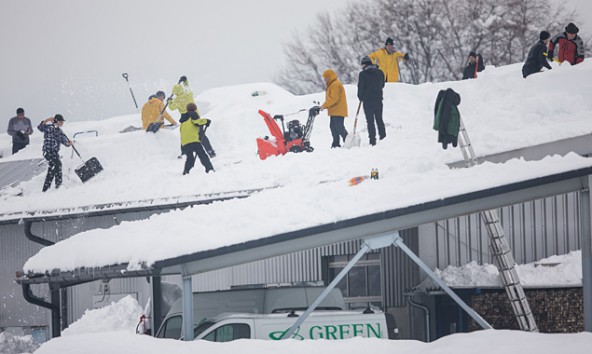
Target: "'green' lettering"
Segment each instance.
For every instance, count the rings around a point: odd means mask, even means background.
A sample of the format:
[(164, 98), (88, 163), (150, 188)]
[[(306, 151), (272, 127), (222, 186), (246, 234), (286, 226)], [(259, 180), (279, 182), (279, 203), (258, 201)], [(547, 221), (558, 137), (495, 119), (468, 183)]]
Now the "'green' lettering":
[(350, 334), (349, 328), (349, 325), (339, 325), (340, 338), (343, 339), (347, 337), (345, 336)]
[(368, 334), (368, 337), (371, 337), (370, 333), (372, 332), (376, 338), (382, 338), (380, 327), (380, 323), (376, 323), (376, 328), (373, 328), (372, 324), (367, 324), (366, 326)]
[(363, 325), (361, 324), (352, 324), (353, 330), (353, 335), (354, 337), (359, 335), (363, 335)]
[(326, 339), (337, 339), (337, 338), (335, 334), (337, 332), (337, 328), (334, 326), (325, 326), (326, 332)]
[[(312, 326), (309, 331), (309, 335), (311, 339), (322, 339), (324, 338), (322, 330), (322, 327), (318, 326)], [(318, 338), (317, 336), (318, 334)]]

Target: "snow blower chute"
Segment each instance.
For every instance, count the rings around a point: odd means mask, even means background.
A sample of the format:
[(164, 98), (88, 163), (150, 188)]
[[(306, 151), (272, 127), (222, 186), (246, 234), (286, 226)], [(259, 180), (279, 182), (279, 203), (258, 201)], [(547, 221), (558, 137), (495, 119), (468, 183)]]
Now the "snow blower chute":
[[(263, 118), (268, 127), (272, 137), (266, 136), (262, 138), (257, 138), (257, 144), (259, 157), (263, 160), (270, 156), (284, 155), (288, 152), (300, 152), (304, 151), (311, 152), (315, 149), (310, 144), (310, 139), (315, 117), (320, 113), (320, 106), (313, 106), (309, 111), (308, 119), (304, 126), (297, 120), (292, 120), (287, 123), (288, 130), (286, 130), (284, 123), (284, 115), (277, 115), (273, 116), (262, 110), (257, 111)], [(282, 124), (282, 130), (275, 121), (280, 120)]]

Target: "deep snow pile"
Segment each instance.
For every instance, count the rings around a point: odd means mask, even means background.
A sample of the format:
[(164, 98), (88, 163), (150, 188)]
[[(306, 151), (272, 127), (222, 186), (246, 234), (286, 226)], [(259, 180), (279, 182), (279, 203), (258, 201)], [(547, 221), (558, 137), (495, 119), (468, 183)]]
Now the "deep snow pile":
[(71, 324), (68, 328), (63, 331), (62, 335), (67, 336), (78, 335), (86, 333), (91, 333), (115, 331), (125, 331), (130, 333), (134, 333), (140, 317), (142, 313), (142, 309), (136, 300), (130, 296), (126, 296), (117, 302), (113, 302), (109, 305), (98, 309), (86, 310), (84, 315), (77, 321)]
[[(213, 163), (217, 172), (206, 175), (199, 163), (189, 176), (181, 176), (183, 161), (176, 158), (179, 153), (178, 131), (173, 130), (150, 134), (139, 132), (121, 134), (116, 132), (140, 117), (119, 117), (97, 123), (95, 127), (102, 131), (98, 138), (86, 138), (78, 143), (88, 156), (97, 156), (106, 170), (84, 186), (72, 175), (62, 189), (44, 194), (39, 193), (42, 176), (23, 184), (25, 197), (6, 197), (0, 207), (2, 213), (23, 210), (41, 210), (128, 201), (150, 200), (255, 188), (282, 187), (263, 191), (246, 199), (196, 207), (152, 217), (149, 221), (124, 223), (106, 230), (90, 230), (43, 249), (25, 264), (24, 269), (39, 272), (56, 268), (64, 270), (129, 262), (130, 268), (167, 258), (242, 242), (285, 232), (426, 202), (450, 196), (592, 165), (588, 159), (572, 154), (563, 157), (555, 156), (536, 161), (511, 160), (503, 164), (486, 163), (470, 169), (449, 169), (444, 163), (461, 159), (460, 151), (451, 147), (444, 151), (436, 141), (437, 134), (432, 128), (434, 100), (439, 90), (452, 87), (462, 95), (460, 110), (477, 153), (482, 155), (589, 133), (592, 129), (592, 103), (587, 96), (592, 90), (592, 63), (586, 62), (575, 67), (564, 66), (522, 80), (519, 64), (495, 69), (490, 67), (476, 80), (422, 85), (388, 84), (385, 90), (385, 119), (388, 137), (371, 148), (362, 128), (363, 145), (354, 149), (330, 149), (331, 141), (326, 113), (318, 115), (312, 137), (313, 153), (290, 154), (261, 161), (256, 154), (255, 137), (270, 134), (257, 110), (261, 108), (273, 114), (294, 112), (312, 106), (314, 100), (322, 101), (323, 93), (306, 96), (294, 96), (271, 84), (252, 84), (207, 91), (197, 98), (202, 115), (214, 120), (208, 134), (218, 154)], [(380, 170), (380, 179), (349, 188), (347, 182), (352, 176), (367, 175), (373, 167)], [(357, 104), (355, 86), (347, 86), (350, 116), (354, 115)], [(88, 123), (70, 123), (69, 131), (88, 129)], [(281, 201), (289, 201), (304, 206), (296, 212)], [(36, 141), (26, 154), (36, 156), (40, 142)], [(353, 117), (348, 117), (345, 125), (351, 130)], [(304, 113), (292, 118), (307, 119)], [(264, 94), (251, 96), (255, 90)]]
[(298, 353), (323, 354), (327, 353), (356, 354), (364, 352), (371, 352), (375, 354), (433, 354), (455, 354), (474, 353), (476, 347), (482, 354), (520, 354), (524, 353), (551, 354), (578, 354), (586, 352), (592, 344), (592, 333), (566, 334), (544, 334), (502, 330), (484, 330), (471, 333), (449, 335), (431, 343), (427, 343), (411, 340), (387, 340), (359, 338), (337, 341), (322, 340), (306, 341), (291, 340), (277, 341), (253, 340), (240, 340), (224, 343), (216, 343), (205, 341), (184, 342), (170, 339), (158, 339), (143, 335), (134, 334), (135, 327), (133, 323), (134, 317), (127, 317), (137, 312), (139, 305), (133, 298), (128, 297), (103, 309), (90, 311), (79, 320), (71, 325), (68, 335), (50, 340), (42, 345), (35, 354), (79, 354), (83, 348), (84, 354), (125, 353), (159, 354), (164, 353), (201, 353), (224, 354), (230, 353), (253, 354)]
[[(532, 263), (515, 265), (521, 283), (525, 288), (550, 287), (582, 287), (582, 270), (581, 251), (573, 251), (565, 255), (556, 255)], [(449, 266), (443, 270), (435, 270), (440, 278), (446, 282), (449, 286), (458, 288), (463, 287), (501, 287), (501, 283), (499, 277), (499, 273), (496, 266), (491, 264), (480, 265), (473, 261), (460, 267)]]

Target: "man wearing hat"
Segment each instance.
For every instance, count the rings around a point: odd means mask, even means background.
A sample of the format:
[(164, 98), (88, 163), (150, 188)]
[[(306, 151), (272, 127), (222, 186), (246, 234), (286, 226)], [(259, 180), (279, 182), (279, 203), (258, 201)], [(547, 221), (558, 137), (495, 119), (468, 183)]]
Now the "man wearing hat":
[(468, 56), (466, 65), (463, 71), (463, 80), (468, 79), (472, 79), (477, 78), (477, 72), (482, 72), (485, 68), (482, 56), (473, 51), (471, 51)]
[(22, 149), (26, 147), (29, 143), (29, 135), (33, 134), (32, 124), (29, 118), (25, 117), (25, 112), (23, 108), (18, 108), (16, 111), (16, 116), (10, 119), (8, 125), (7, 132), (12, 138), (12, 153), (13, 155)]
[(367, 123), (369, 140), (370, 145), (376, 145), (376, 128), (378, 128), (378, 133), (381, 140), (386, 137), (386, 133), (382, 115), (383, 111), (383, 89), (385, 84), (385, 80), (383, 72), (373, 65), (370, 57), (366, 56), (361, 59), (362, 70), (359, 74), (357, 96), (364, 106), (364, 111)]
[(385, 47), (378, 50), (368, 55), (369, 58), (372, 59), (373, 63), (378, 65), (379, 68), (384, 74), (386, 82), (399, 82), (399, 60), (403, 59), (408, 61), (409, 57), (408, 55), (395, 50), (393, 38), (388, 37), (385, 43)]
[(549, 64), (546, 59), (547, 47), (550, 41), (550, 33), (546, 31), (541, 31), (539, 37), (539, 41), (532, 46), (529, 52), (526, 60), (522, 68), (523, 77), (525, 78), (530, 75), (534, 73), (540, 72), (543, 66), (550, 70), (551, 70), (551, 66)]
[(555, 35), (549, 44), (548, 57), (549, 60), (553, 60), (555, 50), (557, 53), (557, 57), (560, 62), (567, 61), (572, 65), (580, 63), (584, 60), (584, 52), (585, 54), (584, 44), (582, 38), (577, 35), (579, 31), (578, 27), (573, 23), (569, 23), (565, 28), (565, 32)]
[(44, 120), (37, 126), (38, 130), (44, 133), (44, 141), (42, 150), (44, 158), (48, 161), (48, 170), (42, 191), (45, 192), (50, 188), (52, 182), (55, 177), (55, 185), (56, 189), (60, 187), (62, 183), (62, 164), (59, 155), (60, 145), (70, 146), (73, 144), (61, 130), (65, 120), (61, 114), (57, 114), (53, 117), (51, 117)]
[(165, 98), (165, 94), (163, 91), (159, 91), (155, 94), (150, 96), (148, 102), (143, 105), (141, 113), (142, 123), (142, 127), (145, 132), (151, 123), (162, 123), (166, 119), (173, 125), (177, 125), (177, 122), (166, 111), (164, 102)]

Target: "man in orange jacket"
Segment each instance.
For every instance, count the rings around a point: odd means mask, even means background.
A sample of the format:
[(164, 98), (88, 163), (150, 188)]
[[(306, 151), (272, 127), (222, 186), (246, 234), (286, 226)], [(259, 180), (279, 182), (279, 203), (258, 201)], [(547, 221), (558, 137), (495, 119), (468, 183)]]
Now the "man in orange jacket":
[[(164, 102), (165, 97), (165, 93), (163, 91), (159, 91), (154, 95), (150, 96), (149, 100), (142, 108), (142, 127), (145, 132), (150, 124), (156, 122), (160, 119), (162, 122), (162, 118), (166, 119), (173, 125), (177, 125), (177, 122), (165, 111), (163, 112), (165, 106)], [(163, 113), (161, 118), (161, 112)]]
[(338, 80), (337, 75), (333, 70), (329, 69), (322, 74), (326, 84), (326, 95), (325, 101), (321, 106), (322, 110), (327, 109), (330, 117), (330, 128), (333, 139), (332, 148), (341, 147), (340, 142), (340, 136), (345, 141), (346, 137), (348, 133), (344, 125), (344, 118), (348, 115), (348, 111), (345, 90), (342, 83)]

